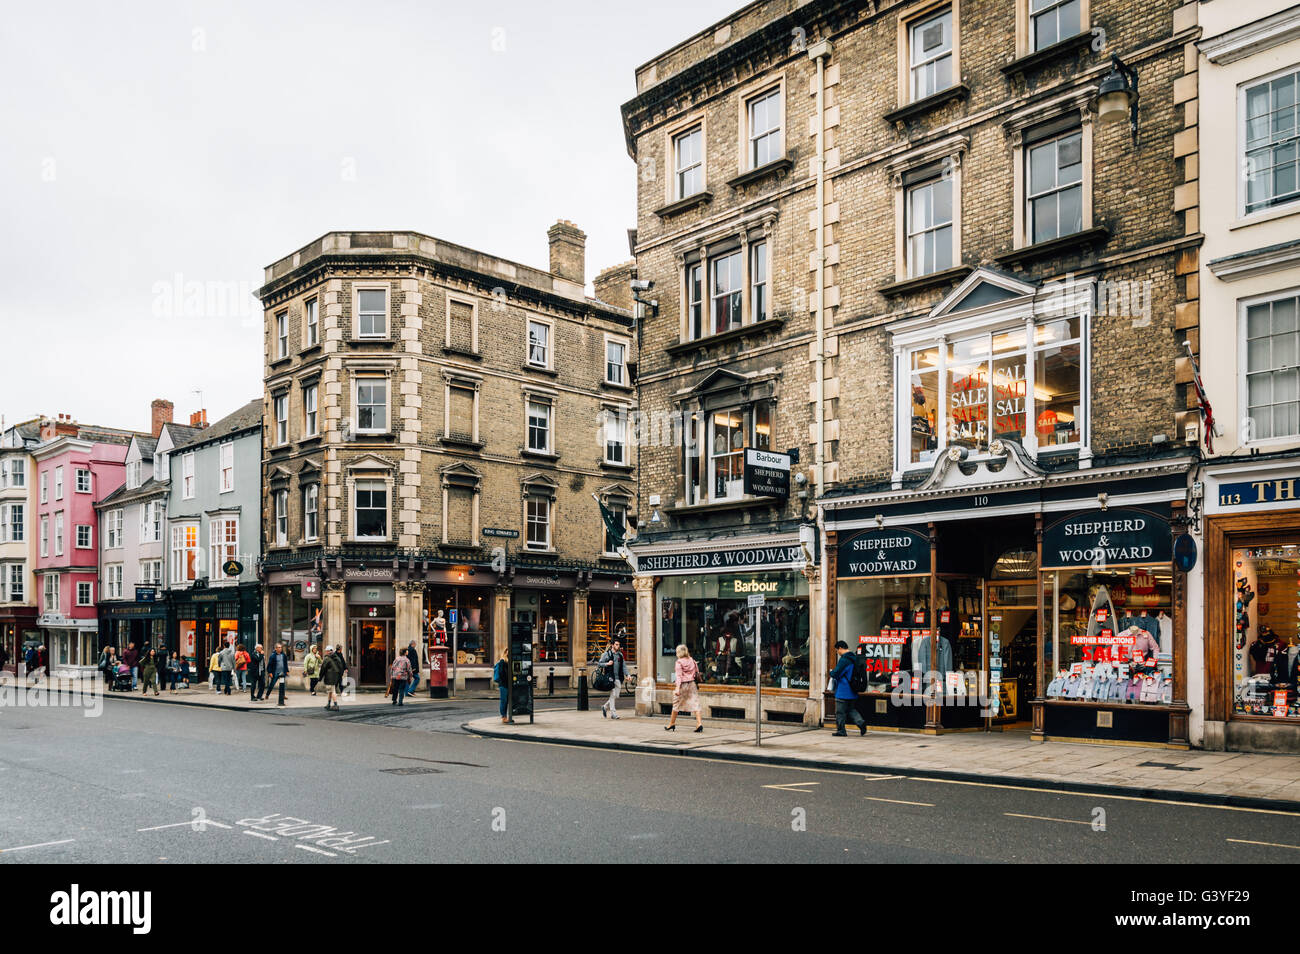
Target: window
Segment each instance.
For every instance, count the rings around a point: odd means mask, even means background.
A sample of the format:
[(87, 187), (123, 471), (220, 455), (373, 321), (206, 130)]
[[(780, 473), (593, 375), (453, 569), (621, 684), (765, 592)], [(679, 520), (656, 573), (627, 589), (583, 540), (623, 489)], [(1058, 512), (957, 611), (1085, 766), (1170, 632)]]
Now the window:
[(550, 453), (551, 443), (551, 425), (552, 405), (548, 402), (536, 399), (530, 398), (527, 401), (527, 450), (539, 453)]
[(182, 499), (192, 499), (195, 495), (195, 457), (193, 451), (182, 455)]
[(17, 488), (26, 486), (25, 477), (25, 461), (20, 458), (12, 458), (8, 460), (8, 475), (7, 486)]
[(551, 327), (544, 322), (528, 320), (528, 364), (548, 369), (551, 365), (551, 356), (550, 339)]
[(318, 435), (318, 384), (311, 384), (303, 388), (304, 428), (304, 436), (310, 437)]
[(1297, 313), (1300, 309), (1300, 296), (1291, 295), (1246, 305), (1245, 310), (1245, 389), (1249, 440), (1265, 440), (1300, 435), (1300, 330)]
[(79, 549), (88, 549), (92, 548), (92, 527), (89, 525), (77, 525), (75, 529), (76, 539), (75, 547)]
[(678, 135), (673, 138), (675, 199), (684, 199), (704, 190), (703, 139), (702, 126), (696, 126), (691, 129)]
[(627, 464), (626, 449), (627, 416), (624, 412), (608, 409), (603, 412), (603, 421), (602, 425), (605, 459), (607, 463), (622, 465)]
[[(626, 501), (606, 501), (606, 508), (614, 518), (613, 522), (616, 527), (622, 528), (626, 527), (626, 518), (628, 507)], [(615, 553), (618, 544), (611, 535), (608, 526), (604, 526), (604, 553)]]
[(43, 504), (48, 502), (48, 484), (47, 480), (48, 476), (48, 472), (41, 472), (39, 476), (39, 501)]
[(477, 354), (477, 330), (475, 324), (474, 306), (470, 303), (456, 300), (449, 300), (446, 336), (446, 347), (450, 350), (463, 353)]
[(78, 607), (85, 607), (93, 604), (93, 584), (88, 581), (79, 581), (76, 585), (77, 600), (76, 603)]
[(275, 445), (282, 445), (288, 442), (288, 394), (282, 394), (274, 397), (275, 433)]
[(750, 252), (750, 295), (751, 321), (758, 322), (765, 320), (768, 316), (768, 304), (767, 287), (768, 279), (767, 256), (767, 246), (764, 241), (752, 245)]
[(49, 517), (43, 514), (40, 518), (40, 555), (47, 558), (49, 554)]
[(64, 533), (65, 523), (64, 512), (60, 511), (55, 513), (54, 529), (55, 555), (62, 555), (64, 551)]
[(953, 18), (951, 9), (946, 9), (936, 15), (919, 20), (908, 26), (911, 100), (918, 101), (953, 86)]
[(704, 335), (703, 322), (703, 266), (697, 263), (688, 267), (687, 272), (688, 317), (689, 324), (688, 333), (691, 340), (700, 338)]
[[(105, 514), (106, 530), (105, 546), (108, 550), (123, 547), (123, 509), (110, 510)], [(56, 526), (56, 536), (58, 531)]]
[(123, 595), (123, 564), (113, 564), (105, 566), (104, 583), (104, 599), (121, 599)]
[(525, 506), (526, 512), (526, 548), (531, 549), (551, 549), (551, 497), (545, 493), (529, 493), (526, 498)]
[(275, 316), (276, 332), (276, 359), (282, 359), (288, 357), (288, 319), (287, 312), (281, 312)]
[(1297, 104), (1297, 95), (1300, 91), (1300, 70), (1246, 87), (1243, 92), (1245, 125), (1244, 136), (1246, 185), (1245, 212), (1249, 213), (1295, 201), (1300, 197), (1300, 108)]
[(237, 560), (239, 553), (239, 531), (238, 518), (234, 516), (225, 516), (209, 519), (210, 573), (215, 580), (226, 580), (224, 565), (228, 560)]
[(274, 538), (276, 546), (286, 546), (288, 542), (288, 491), (282, 490), (274, 493), (275, 521)]
[(691, 415), (684, 431), (688, 503), (718, 502), (742, 498), (745, 449), (771, 450), (772, 429), (771, 406), (764, 400), (750, 405)]
[(364, 338), (382, 338), (388, 336), (387, 315), (387, 292), (383, 289), (359, 289), (357, 293), (358, 311), (358, 336)]
[(25, 541), (25, 504), (11, 504), (8, 509), (8, 520), (6, 521), (8, 529), (8, 541), (16, 543)]
[(447, 387), (447, 418), (446, 423), (448, 436), (465, 441), (473, 441), (477, 439), (475, 424), (475, 406), (477, 395), (476, 388), (455, 383), (449, 383)]
[(218, 449), (219, 465), (219, 485), (221, 493), (234, 491), (234, 442), (220, 444)]
[(11, 564), (7, 566), (8, 580), (8, 600), (12, 602), (21, 602), (25, 600), (25, 564)]
[(740, 326), (742, 321), (741, 299), (742, 295), (741, 260), (740, 252), (736, 251), (711, 260), (711, 307), (713, 319), (713, 333), (721, 333)]
[(747, 106), (749, 143), (748, 154), (749, 168), (755, 169), (781, 158), (783, 154), (782, 145), (782, 104), (781, 89), (778, 87), (748, 101)]
[[(1220, 669), (1229, 683), (1234, 716), (1300, 720), (1300, 701), (1295, 688), (1300, 669), (1292, 643), (1295, 629), (1294, 617), (1287, 619), (1287, 604), (1280, 597), (1291, 589), (1300, 577), (1300, 547), (1293, 536), (1273, 535), (1231, 548), (1231, 569), (1224, 567), (1236, 584), (1228, 589), (1216, 610), (1235, 627), (1228, 645), (1232, 660)], [(1170, 596), (1164, 596), (1165, 616), (1169, 615)]]
[(143, 586), (156, 586), (162, 583), (162, 560), (141, 560), (139, 564), (139, 583)]
[(620, 385), (626, 385), (626, 354), (627, 346), (625, 342), (611, 339), (606, 339), (606, 382), (611, 384)]
[(357, 377), (355, 386), (356, 408), (356, 430), (361, 433), (382, 433), (388, 431), (388, 410), (387, 401), (388, 383), (386, 377)]
[(77, 469), (75, 473), (76, 487), (76, 492), (81, 493), (91, 493), (92, 488), (91, 479), (91, 472), (87, 469)]
[(164, 504), (162, 500), (148, 501), (142, 509), (141, 541), (145, 543), (162, 541), (162, 527)]
[(310, 484), (303, 489), (303, 513), (304, 535), (305, 540), (309, 542), (316, 541), (319, 536), (318, 511), (319, 503), (319, 484)]
[(142, 465), (140, 461), (135, 461), (127, 464), (126, 471), (126, 485), (128, 489), (134, 489), (139, 487), (141, 483)]
[(1078, 34), (1081, 30), (1081, 0), (1030, 0), (1031, 41), (1033, 50), (1037, 51)]
[[(1026, 347), (1026, 330), (1022, 321), (1009, 329), (948, 340), (944, 345), (928, 344), (908, 350), (904, 358), (908, 380), (900, 395), (900, 446), (908, 448), (903, 465), (930, 465), (947, 446), (962, 446), (977, 452), (986, 452), (992, 439), (1000, 437), (1017, 441), (1032, 450), (1081, 443), (1084, 412), (1080, 317), (1041, 320), (1034, 328), (1033, 348)], [(1032, 372), (1033, 388), (1027, 387)]]
[(953, 264), (953, 201), (952, 178), (941, 175), (907, 188), (905, 195), (906, 260), (908, 277), (918, 277), (951, 268)]
[(63, 500), (63, 474), (64, 468), (58, 465), (55, 469), (55, 478), (54, 482), (55, 500)]
[(319, 343), (318, 299), (314, 297), (306, 300), (304, 304), (305, 326), (305, 337), (306, 347), (313, 347)]
[(1028, 213), (1028, 232), (1032, 245), (1081, 231), (1083, 227), (1082, 138), (1080, 131), (1075, 129), (1027, 148)]
[(44, 600), (42, 612), (49, 614), (61, 614), (60, 583), (60, 575), (56, 573), (50, 573), (44, 575)]
[(198, 539), (198, 523), (188, 523), (172, 526), (171, 531), (171, 567), (170, 578), (173, 583), (196, 580), (198, 573), (199, 548)]
[(362, 479), (355, 483), (355, 535), (357, 539), (385, 540), (388, 536), (388, 497), (387, 486), (384, 480)]

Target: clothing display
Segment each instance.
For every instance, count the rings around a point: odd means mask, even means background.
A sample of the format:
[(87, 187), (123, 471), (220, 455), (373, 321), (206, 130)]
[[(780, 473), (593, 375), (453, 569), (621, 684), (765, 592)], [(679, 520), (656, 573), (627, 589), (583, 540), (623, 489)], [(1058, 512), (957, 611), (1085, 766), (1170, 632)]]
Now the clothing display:
[[(921, 672), (928, 671), (931, 664), (931, 658), (930, 637), (928, 633), (914, 639), (913, 660), (913, 671)], [(938, 645), (938, 672), (944, 674), (952, 670), (953, 659), (951, 643), (945, 638), (940, 635)]]
[(1159, 670), (1145, 669), (1141, 672), (1131, 671), (1131, 667), (1122, 664), (1117, 667), (1104, 663), (1096, 666), (1075, 664), (1074, 671), (1060, 671), (1049, 683), (1045, 691), (1045, 698), (1051, 698), (1123, 703), (1171, 703), (1173, 698), (1173, 679)]

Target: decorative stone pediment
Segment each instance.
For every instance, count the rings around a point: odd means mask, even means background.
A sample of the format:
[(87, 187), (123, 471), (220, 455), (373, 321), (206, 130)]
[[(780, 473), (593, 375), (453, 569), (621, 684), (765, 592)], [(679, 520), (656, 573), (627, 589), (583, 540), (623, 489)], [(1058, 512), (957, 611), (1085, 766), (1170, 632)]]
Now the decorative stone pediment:
[(986, 308), (993, 305), (1009, 304), (1018, 299), (1032, 299), (1037, 291), (1037, 285), (1028, 283), (1017, 277), (988, 267), (979, 267), (968, 276), (930, 312), (930, 319), (951, 317), (954, 313)]
[(1023, 482), (1039, 483), (1047, 473), (1036, 464), (1019, 442), (994, 439), (988, 453), (979, 454), (970, 451), (964, 460), (961, 455), (964, 448), (951, 447), (935, 462), (932, 472), (920, 486), (917, 492), (952, 491), (965, 491), (976, 487)]
[(368, 454), (347, 463), (346, 468), (349, 472), (364, 471), (393, 471), (397, 469), (396, 462), (380, 455), (374, 454)]

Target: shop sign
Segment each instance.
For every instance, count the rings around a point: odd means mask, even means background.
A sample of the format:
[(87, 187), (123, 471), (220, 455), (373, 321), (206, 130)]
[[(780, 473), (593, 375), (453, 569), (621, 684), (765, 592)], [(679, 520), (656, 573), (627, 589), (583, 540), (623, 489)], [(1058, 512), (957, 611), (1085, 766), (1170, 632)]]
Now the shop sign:
[(304, 579), (300, 581), (300, 597), (305, 600), (320, 599), (320, 587), (321, 581), (318, 579)]
[(719, 581), (718, 594), (720, 598), (734, 597), (751, 599), (756, 596), (767, 598), (796, 596), (794, 580), (787, 578), (788, 574), (782, 573), (774, 579), (761, 578), (749, 575), (724, 578)]
[(393, 586), (355, 584), (348, 587), (348, 602), (356, 604), (390, 604), (395, 603), (395, 592)]
[(223, 573), (227, 576), (239, 576), (243, 571), (243, 565), (238, 561), (234, 559), (228, 559), (222, 565)]
[(1042, 540), (1043, 568), (1098, 567), (1131, 564), (1169, 563), (1172, 559), (1172, 543), (1167, 519), (1151, 512), (1133, 509), (1113, 509), (1079, 512), (1062, 518), (1044, 529)]
[(1195, 567), (1197, 560), (1197, 547), (1194, 539), (1189, 533), (1183, 533), (1174, 541), (1173, 548), (1174, 561), (1180, 571), (1189, 572)]
[(152, 603), (156, 601), (157, 595), (157, 588), (153, 587), (137, 586), (135, 589), (135, 601)]
[(743, 488), (745, 493), (758, 496), (770, 496), (785, 499), (789, 498), (789, 491), (791, 468), (790, 454), (778, 453), (750, 448), (746, 450), (743, 476)]
[(842, 579), (855, 578), (928, 574), (930, 570), (930, 543), (927, 533), (902, 527), (863, 531), (839, 541), (837, 548), (837, 576)]
[(1218, 503), (1220, 507), (1252, 506), (1285, 501), (1297, 502), (1296, 486), (1297, 478), (1276, 479), (1225, 483), (1218, 484)]
[(802, 559), (799, 544), (794, 543), (779, 545), (683, 553), (679, 552), (639, 556), (638, 569), (643, 573), (665, 573), (699, 571), (715, 573), (737, 568), (788, 567), (797, 560)]
[(391, 580), (393, 572), (391, 567), (379, 568), (344, 568), (344, 580)]

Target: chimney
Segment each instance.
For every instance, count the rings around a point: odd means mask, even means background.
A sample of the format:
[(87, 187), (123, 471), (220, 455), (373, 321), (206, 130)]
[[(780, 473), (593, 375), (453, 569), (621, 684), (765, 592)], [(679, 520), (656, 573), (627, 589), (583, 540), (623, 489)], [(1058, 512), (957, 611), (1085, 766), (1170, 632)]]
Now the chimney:
[(79, 427), (70, 415), (59, 413), (55, 419), (46, 418), (41, 421), (40, 436), (42, 441), (52, 440), (63, 436), (76, 436), (79, 432)]
[(560, 220), (548, 230), (550, 257), (550, 271), (553, 275), (585, 286), (585, 243), (586, 235), (573, 223), (566, 220)]
[(158, 438), (164, 425), (168, 424), (173, 422), (174, 403), (163, 399), (154, 399), (151, 403), (151, 434), (153, 438)]
[(205, 408), (200, 410), (192, 413), (190, 417), (190, 426), (202, 429), (208, 427), (208, 422)]
[(630, 283), (636, 276), (636, 265), (634, 260), (603, 269), (593, 281), (594, 297), (607, 304), (630, 311), (634, 308)]

